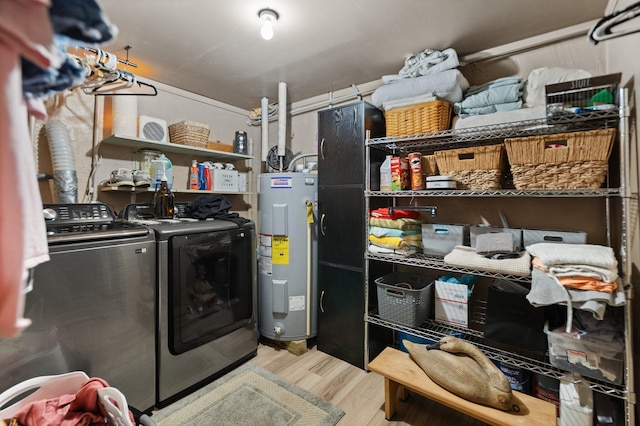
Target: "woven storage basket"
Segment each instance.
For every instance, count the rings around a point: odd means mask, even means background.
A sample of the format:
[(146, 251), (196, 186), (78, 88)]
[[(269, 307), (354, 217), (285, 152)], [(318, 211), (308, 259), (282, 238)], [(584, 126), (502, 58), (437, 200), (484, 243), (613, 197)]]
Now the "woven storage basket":
[(439, 151), (435, 152), (436, 161), (440, 174), (453, 177), (457, 181), (459, 189), (483, 190), (488, 189), (500, 189), (505, 161), (504, 147), (503, 144)]
[(210, 131), (209, 125), (199, 123), (192, 121), (183, 121), (181, 122), (175, 123), (168, 126), (170, 137), (170, 141), (174, 143), (202, 148), (206, 148)]
[(386, 133), (387, 137), (396, 136), (421, 134), (439, 132), (450, 128), (451, 118), (451, 104), (445, 101), (437, 100), (434, 101), (408, 106), (389, 109), (385, 113)]
[(608, 167), (608, 160), (612, 150), (616, 129), (606, 129), (557, 134), (505, 139), (505, 144), (508, 158), (516, 189), (598, 189), (604, 181)]

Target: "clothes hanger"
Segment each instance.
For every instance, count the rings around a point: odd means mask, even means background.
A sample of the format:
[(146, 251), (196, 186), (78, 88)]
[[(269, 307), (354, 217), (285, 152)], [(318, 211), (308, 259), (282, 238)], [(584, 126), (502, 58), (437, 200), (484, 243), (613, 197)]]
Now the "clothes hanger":
[(615, 27), (624, 23), (632, 20), (640, 16), (640, 2), (636, 2), (621, 10), (606, 16), (596, 23), (589, 33), (589, 39), (595, 44), (601, 41), (619, 37), (637, 32), (640, 32), (640, 21), (633, 26), (615, 30)]

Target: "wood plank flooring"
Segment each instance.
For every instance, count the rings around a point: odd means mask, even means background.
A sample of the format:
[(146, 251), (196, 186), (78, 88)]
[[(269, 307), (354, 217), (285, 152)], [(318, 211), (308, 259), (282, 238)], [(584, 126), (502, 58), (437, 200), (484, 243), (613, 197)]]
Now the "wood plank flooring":
[(346, 413), (337, 425), (342, 426), (358, 426), (362, 425), (377, 426), (410, 425), (449, 426), (480, 426), (484, 423), (422, 397), (413, 393), (406, 402), (399, 402), (396, 413), (391, 421), (387, 421), (384, 416), (384, 379), (375, 373), (362, 370), (350, 364), (319, 351), (313, 345), (306, 353), (296, 356), (285, 349), (277, 348), (261, 342), (258, 349), (258, 355), (250, 361), (264, 368), (307, 390), (341, 408)]

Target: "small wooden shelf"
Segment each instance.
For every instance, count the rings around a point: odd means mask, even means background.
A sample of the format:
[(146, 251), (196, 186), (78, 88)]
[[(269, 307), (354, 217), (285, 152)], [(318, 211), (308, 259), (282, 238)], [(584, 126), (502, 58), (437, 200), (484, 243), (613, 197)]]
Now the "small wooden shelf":
[(181, 145), (169, 142), (158, 142), (134, 137), (122, 136), (116, 134), (108, 137), (102, 140), (101, 144), (121, 146), (132, 148), (136, 150), (143, 149), (151, 149), (166, 153), (189, 154), (230, 161), (253, 159), (251, 156), (221, 151), (217, 151), (185, 145)]
[[(100, 191), (105, 192), (116, 192), (135, 193), (135, 194), (147, 192), (155, 192), (155, 189), (151, 187), (141, 188), (131, 187), (127, 186), (115, 187), (104, 185), (100, 187)], [(199, 190), (181, 189), (173, 188), (170, 190), (174, 193), (199, 194), (224, 194), (251, 195), (254, 193), (248, 192), (231, 191), (209, 190)]]

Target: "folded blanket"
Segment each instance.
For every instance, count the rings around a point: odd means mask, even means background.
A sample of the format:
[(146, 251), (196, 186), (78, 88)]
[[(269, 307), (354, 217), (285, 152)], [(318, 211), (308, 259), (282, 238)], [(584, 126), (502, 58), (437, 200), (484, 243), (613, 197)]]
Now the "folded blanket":
[(556, 278), (562, 286), (576, 289), (601, 291), (611, 293), (615, 290), (616, 286), (615, 281), (602, 281), (602, 277), (615, 276), (617, 279), (617, 274), (609, 274), (607, 270), (601, 270), (598, 272), (594, 272), (593, 268), (590, 270), (585, 270), (574, 272), (574, 268), (569, 269), (565, 268), (552, 268), (553, 272), (548, 271), (537, 256), (532, 261), (532, 265), (536, 268)]
[[(626, 303), (626, 299), (623, 287), (618, 279), (616, 287), (613, 293), (609, 293), (590, 290), (577, 290), (564, 288), (557, 283), (556, 280), (537, 268), (533, 268), (532, 277), (531, 290), (526, 298), (533, 306), (538, 307), (557, 304), (568, 305), (568, 293), (573, 308), (591, 312), (594, 318), (602, 321), (607, 306), (622, 306)], [(557, 244), (564, 246), (564, 244)]]
[(453, 48), (448, 48), (441, 52), (433, 49), (428, 49), (416, 55), (411, 56), (405, 60), (405, 64), (398, 74), (400, 76), (404, 78), (414, 78), (447, 70), (456, 68), (459, 64), (457, 52)]
[(492, 88), (509, 85), (515, 84), (519, 84), (523, 83), (522, 77), (518, 76), (508, 77), (499, 78), (489, 82), (479, 85), (471, 86), (465, 93), (465, 97), (473, 95)]
[(548, 273), (552, 275), (561, 276), (578, 275), (596, 278), (604, 282), (613, 282), (618, 278), (617, 269), (617, 260), (612, 248), (605, 246), (586, 244), (537, 243), (527, 246), (526, 249), (533, 257), (537, 257)]
[(454, 69), (443, 71), (415, 78), (404, 79), (380, 86), (372, 93), (371, 98), (372, 103), (380, 109), (385, 102), (396, 100), (427, 94), (434, 94), (439, 98), (451, 103), (460, 102), (463, 98), (464, 91), (468, 89), (469, 83), (459, 70)]
[(376, 226), (404, 230), (421, 230), (422, 220), (409, 218), (391, 219), (369, 217), (369, 226)]
[(402, 256), (409, 256), (418, 253), (420, 250), (414, 247), (403, 247), (395, 249), (386, 248), (374, 245), (373, 243), (368, 246), (368, 251), (373, 254), (397, 255)]
[(421, 235), (421, 230), (404, 230), (391, 228), (387, 228), (376, 226), (369, 226), (369, 234), (374, 235), (380, 237), (386, 236), (401, 237), (407, 235)]
[(501, 112), (517, 110), (522, 108), (522, 101), (516, 101), (518, 102), (513, 102), (473, 108), (463, 108), (457, 113), (460, 118), (465, 118), (471, 116), (484, 115), (496, 113)]
[(467, 108), (475, 108), (489, 106), (497, 104), (510, 103), (519, 101), (522, 99), (523, 91), (523, 83), (517, 83), (494, 87), (488, 89), (471, 95), (466, 95), (462, 101), (454, 104), (454, 109), (457, 113)]
[(531, 257), (527, 251), (521, 251), (519, 258), (509, 259), (489, 259), (484, 256), (477, 253), (475, 249), (467, 246), (456, 246), (453, 251), (448, 254), (444, 257), (444, 262), (450, 265), (470, 269), (519, 276), (529, 276), (531, 273)]

